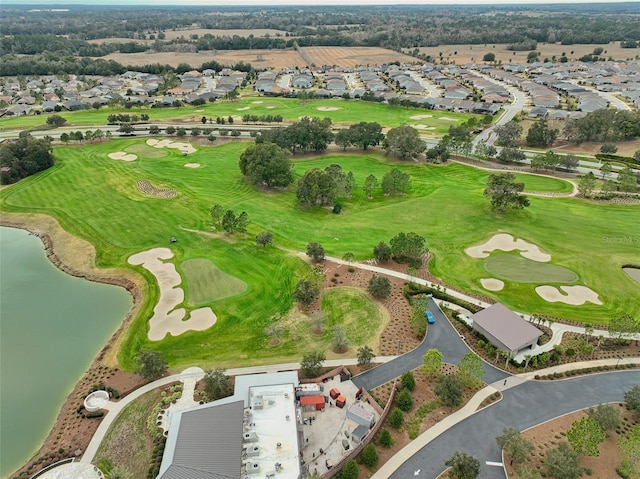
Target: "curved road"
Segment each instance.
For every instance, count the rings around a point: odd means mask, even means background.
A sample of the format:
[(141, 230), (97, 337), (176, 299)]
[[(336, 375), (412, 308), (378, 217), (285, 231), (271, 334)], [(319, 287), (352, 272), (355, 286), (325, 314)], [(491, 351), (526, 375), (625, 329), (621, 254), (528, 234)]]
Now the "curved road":
[(504, 479), (505, 475), (502, 467), (486, 465), (486, 461), (502, 463), (501, 452), (495, 441), (495, 437), (501, 435), (504, 428), (510, 427), (523, 430), (561, 415), (598, 404), (623, 400), (623, 392), (640, 383), (640, 371), (622, 371), (582, 377), (568, 380), (549, 382), (530, 381), (505, 391), (501, 401), (471, 416), (447, 430), (405, 461), (390, 477), (397, 479), (415, 477), (430, 479), (435, 478), (445, 470), (444, 462), (450, 458), (455, 451), (462, 450), (474, 455), (481, 461), (481, 470), (478, 479)]

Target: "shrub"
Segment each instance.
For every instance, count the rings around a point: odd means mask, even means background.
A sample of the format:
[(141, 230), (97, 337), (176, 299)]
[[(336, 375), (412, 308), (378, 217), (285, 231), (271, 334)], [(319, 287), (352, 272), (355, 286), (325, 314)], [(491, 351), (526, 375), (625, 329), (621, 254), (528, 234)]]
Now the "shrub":
[(404, 388), (396, 397), (396, 401), (400, 409), (405, 412), (409, 411), (413, 405), (413, 400), (410, 391)]
[(393, 427), (397, 429), (401, 427), (403, 423), (404, 417), (402, 410), (398, 409), (399, 408), (394, 408), (391, 412), (389, 416), (389, 424)]
[(402, 389), (406, 389), (410, 391), (412, 391), (415, 389), (416, 383), (415, 379), (412, 372), (410, 371), (406, 371), (401, 377), (401, 381)]
[(380, 433), (379, 441), (382, 446), (386, 447), (390, 447), (393, 443), (393, 438), (391, 435), (390, 431), (387, 429), (382, 429)]
[(365, 447), (360, 455), (360, 459), (361, 463), (371, 468), (375, 466), (379, 459), (377, 451), (373, 444), (370, 444)]

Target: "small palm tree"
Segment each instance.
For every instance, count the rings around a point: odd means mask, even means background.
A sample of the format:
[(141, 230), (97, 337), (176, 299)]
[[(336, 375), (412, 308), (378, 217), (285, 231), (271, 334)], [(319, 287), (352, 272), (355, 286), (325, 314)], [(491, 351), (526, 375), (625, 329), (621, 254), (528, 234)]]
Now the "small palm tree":
[(127, 470), (123, 467), (119, 466), (115, 466), (117, 467), (114, 467), (105, 475), (106, 479), (131, 479), (131, 477)]

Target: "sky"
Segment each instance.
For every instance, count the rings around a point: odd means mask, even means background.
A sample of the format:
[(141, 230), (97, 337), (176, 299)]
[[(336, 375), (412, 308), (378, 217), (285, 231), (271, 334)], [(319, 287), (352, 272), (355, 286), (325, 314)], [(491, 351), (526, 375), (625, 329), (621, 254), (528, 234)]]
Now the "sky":
[[(512, 4), (539, 4), (562, 3), (567, 4), (602, 3), (620, 3), (619, 0), (485, 0), (460, 0), (456, 1), (450, 0), (234, 0), (122, 0), (2, 0), (2, 4), (39, 5), (69, 5), (73, 4), (94, 5), (149, 5), (166, 6), (171, 5), (180, 6), (184, 5), (237, 6), (263, 5), (267, 6), (282, 5), (295, 5), (299, 6), (320, 5), (401, 5), (413, 4), (418, 5), (482, 5), (493, 4), (497, 5)], [(625, 3), (640, 3), (640, 0), (633, 0)]]

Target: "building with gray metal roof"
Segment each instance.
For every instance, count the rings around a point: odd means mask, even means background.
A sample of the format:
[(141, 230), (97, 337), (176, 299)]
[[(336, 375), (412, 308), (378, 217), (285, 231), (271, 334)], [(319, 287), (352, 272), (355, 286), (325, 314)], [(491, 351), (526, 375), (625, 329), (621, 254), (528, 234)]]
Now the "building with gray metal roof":
[(473, 328), (485, 336), (490, 343), (499, 349), (509, 351), (515, 354), (524, 349), (531, 348), (536, 344), (538, 339), (543, 333), (537, 328), (500, 303), (497, 303), (471, 316), (473, 323)]

